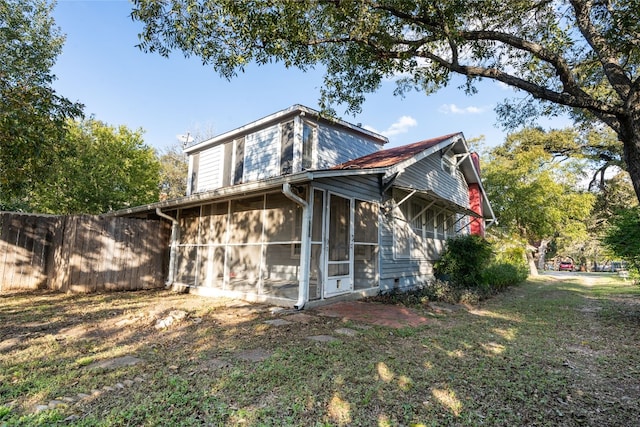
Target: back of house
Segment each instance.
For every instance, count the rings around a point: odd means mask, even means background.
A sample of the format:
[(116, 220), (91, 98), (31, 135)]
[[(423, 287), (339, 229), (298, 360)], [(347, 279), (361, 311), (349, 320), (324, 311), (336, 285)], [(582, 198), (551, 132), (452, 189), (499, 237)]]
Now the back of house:
[(185, 288), (194, 293), (225, 296), (301, 308), (333, 301), (339, 298), (357, 298), (397, 288), (406, 289), (429, 282), (433, 276), (433, 262), (437, 260), (447, 238), (466, 233), (484, 234), (484, 227), (495, 219), (480, 180), (478, 156), (470, 152), (462, 134), (455, 133), (385, 150), (387, 138), (341, 120), (327, 118), (307, 107), (296, 105), (187, 148), (189, 163), (187, 195), (181, 198), (119, 211), (115, 215), (145, 218), (162, 218), (174, 224), (168, 248), (170, 261), (166, 285)]

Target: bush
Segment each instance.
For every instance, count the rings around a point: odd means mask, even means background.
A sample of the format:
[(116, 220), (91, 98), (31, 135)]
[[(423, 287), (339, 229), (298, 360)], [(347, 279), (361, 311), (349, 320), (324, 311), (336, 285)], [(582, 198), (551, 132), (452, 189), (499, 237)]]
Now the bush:
[(434, 270), (437, 277), (448, 280), (459, 286), (474, 287), (482, 286), (482, 271), (485, 266), (489, 264), (493, 256), (492, 246), (487, 240), (475, 235), (466, 235), (447, 240), (446, 247), (441, 257), (434, 265)]
[(527, 277), (527, 270), (512, 264), (503, 262), (492, 264), (485, 268), (482, 273), (482, 281), (485, 287), (499, 292), (509, 286), (515, 285), (524, 281)]

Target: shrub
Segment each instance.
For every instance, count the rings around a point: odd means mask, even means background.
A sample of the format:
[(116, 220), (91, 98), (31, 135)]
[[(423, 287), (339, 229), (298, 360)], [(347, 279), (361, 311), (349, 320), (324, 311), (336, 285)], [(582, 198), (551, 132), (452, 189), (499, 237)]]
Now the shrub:
[(527, 271), (523, 268), (510, 263), (501, 263), (491, 264), (482, 271), (482, 281), (485, 287), (499, 292), (509, 286), (515, 285), (525, 280), (527, 276)]
[(458, 286), (467, 287), (478, 287), (482, 286), (482, 271), (485, 266), (488, 265), (493, 255), (492, 246), (487, 240), (475, 235), (465, 235), (447, 240), (445, 249), (440, 259), (435, 263), (434, 268), (437, 277), (451, 281)]

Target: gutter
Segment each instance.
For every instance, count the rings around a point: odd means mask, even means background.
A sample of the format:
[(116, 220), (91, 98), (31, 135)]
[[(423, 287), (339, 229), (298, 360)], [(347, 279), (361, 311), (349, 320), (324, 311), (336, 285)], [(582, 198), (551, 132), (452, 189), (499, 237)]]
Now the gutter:
[(156, 207), (155, 212), (160, 217), (168, 220), (172, 222), (171, 236), (170, 251), (169, 270), (167, 279), (165, 283), (166, 288), (174, 284), (176, 254), (177, 250), (179, 235), (179, 224), (178, 220), (162, 212), (159, 207)]
[(310, 231), (311, 211), (307, 202), (292, 192), (290, 183), (284, 182), (282, 188), (282, 193), (288, 198), (301, 206), (303, 210), (302, 214), (301, 239), (300, 269), (299, 278), (299, 293), (298, 300), (294, 306), (295, 309), (302, 310), (308, 301), (308, 296), (310, 269)]

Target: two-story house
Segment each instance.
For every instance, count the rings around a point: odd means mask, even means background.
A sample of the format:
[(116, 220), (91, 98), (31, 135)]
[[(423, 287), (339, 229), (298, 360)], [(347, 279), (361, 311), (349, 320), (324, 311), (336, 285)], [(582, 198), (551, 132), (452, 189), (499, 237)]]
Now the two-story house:
[(432, 263), (438, 258), (446, 239), (461, 233), (484, 234), (484, 227), (495, 219), (479, 177), (478, 156), (469, 152), (463, 134), (456, 133), (384, 150), (387, 138), (341, 120), (329, 119), (306, 107), (296, 105), (287, 109), (186, 148), (189, 161), (188, 188), (186, 197), (119, 211), (118, 215), (165, 219), (173, 224), (166, 284), (202, 294), (219, 295), (301, 308), (345, 297), (361, 297), (396, 288), (409, 288), (432, 280)]

